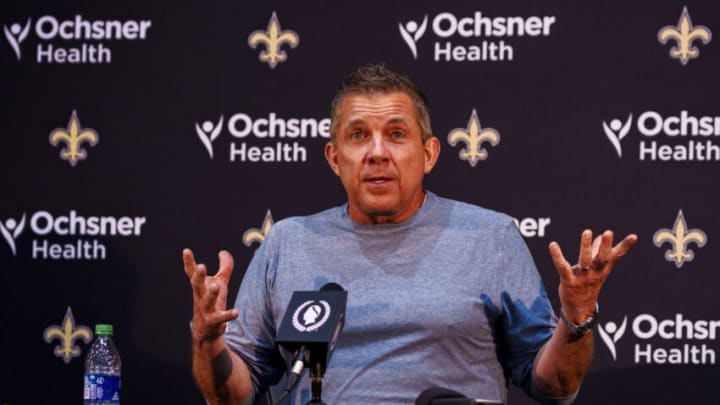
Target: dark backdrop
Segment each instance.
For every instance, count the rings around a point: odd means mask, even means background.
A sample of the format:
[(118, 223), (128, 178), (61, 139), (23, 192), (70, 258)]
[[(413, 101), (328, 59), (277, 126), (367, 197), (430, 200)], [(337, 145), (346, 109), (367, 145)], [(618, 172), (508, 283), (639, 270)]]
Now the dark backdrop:
[[(71, 329), (108, 321), (115, 325), (115, 338), (123, 358), (123, 403), (203, 403), (190, 375), (189, 321), (192, 295), (181, 265), (181, 248), (192, 247), (198, 258), (215, 268), (217, 249), (229, 249), (237, 262), (230, 288), (233, 295), (258, 242), (244, 244), (245, 231), (262, 227), (268, 210), (274, 220), (315, 212), (344, 202), (344, 192), (324, 162), (322, 130), (299, 137), (267, 138), (263, 121), (275, 117), (276, 133), (303, 120), (322, 126), (336, 87), (349, 71), (364, 63), (381, 61), (410, 75), (429, 96), (434, 131), (443, 144), (439, 162), (425, 186), (438, 194), (504, 211), (526, 223), (549, 222), (542, 233), (526, 229), (525, 235), (556, 308), (558, 277), (547, 254), (547, 243), (556, 239), (573, 258), (582, 228), (639, 234), (639, 242), (606, 283), (600, 302), (600, 326), (596, 332), (596, 357), (577, 403), (715, 403), (718, 341), (718, 250), (712, 247), (719, 230), (717, 176), (720, 172), (720, 108), (716, 101), (720, 52), (715, 38), (704, 44), (701, 37), (720, 33), (720, 9), (712, 0), (581, 3), (569, 1), (335, 2), (65, 2), (35, 1), (0, 4), (1, 123), (0, 197), (0, 317), (1, 333), (0, 402), (9, 404), (80, 403), (84, 355), (89, 345), (76, 339), (77, 357), (54, 354), (62, 339), (45, 342), (44, 332), (61, 326), (69, 308)], [(546, 35), (444, 35), (454, 17), (462, 28), (471, 28), (478, 12), (501, 28), (509, 17), (520, 17), (532, 32), (537, 21), (553, 21)], [(449, 145), (448, 134), (455, 129), (467, 129), (474, 109), (482, 129), (492, 128), (501, 136), (498, 144), (481, 143), (488, 156), (472, 165), (458, 156), (465, 144)], [(282, 30), (299, 44), (280, 46), (287, 58), (273, 67), (258, 58), (265, 46), (251, 47), (247, 40), (254, 31), (268, 31), (273, 12)], [(71, 133), (74, 110), (81, 130), (94, 130), (96, 144), (81, 143), (87, 158), (75, 162), (59, 157), (64, 144), (50, 145), (51, 134)], [(669, 56), (670, 48), (684, 41), (659, 42), (658, 33), (668, 25), (680, 30), (684, 6), (691, 20), (692, 42), (700, 54), (685, 61)], [(485, 60), (435, 60), (436, 48), (449, 46), (458, 54), (477, 52)], [(120, 230), (101, 232), (81, 223), (121, 223)], [(674, 262), (665, 255), (675, 244), (684, 255)], [(115, 24), (126, 30), (120, 39), (103, 29)], [(522, 394), (512, 390), (511, 403), (529, 403)], [(654, 235), (665, 228), (668, 238), (656, 242)], [(275, 160), (250, 162), (253, 153)], [(693, 133), (693, 118), (705, 125)], [(141, 224), (134, 235), (126, 223)], [(492, 57), (491, 46), (506, 49)], [(425, 33), (417, 28), (427, 16)], [(149, 26), (141, 39), (143, 21)]]

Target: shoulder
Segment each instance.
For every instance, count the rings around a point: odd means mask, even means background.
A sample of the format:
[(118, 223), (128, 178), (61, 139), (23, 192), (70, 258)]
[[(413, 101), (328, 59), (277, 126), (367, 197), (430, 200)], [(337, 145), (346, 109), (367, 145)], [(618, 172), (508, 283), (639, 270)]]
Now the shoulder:
[(494, 210), (470, 203), (436, 196), (437, 202), (437, 210), (444, 212), (449, 216), (449, 220), (454, 226), (478, 228), (479, 227), (489, 227), (497, 229), (506, 227), (513, 224), (513, 218), (505, 213)]

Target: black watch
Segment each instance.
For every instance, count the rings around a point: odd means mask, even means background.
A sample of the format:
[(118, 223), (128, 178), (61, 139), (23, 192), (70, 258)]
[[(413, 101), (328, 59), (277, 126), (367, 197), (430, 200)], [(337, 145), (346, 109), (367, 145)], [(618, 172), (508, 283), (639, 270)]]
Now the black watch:
[(582, 336), (590, 332), (593, 328), (597, 322), (599, 306), (596, 302), (595, 312), (587, 319), (581, 323), (577, 325), (569, 321), (564, 315), (561, 307), (560, 312), (560, 317), (565, 324), (571, 332), (573, 334), (577, 336)]

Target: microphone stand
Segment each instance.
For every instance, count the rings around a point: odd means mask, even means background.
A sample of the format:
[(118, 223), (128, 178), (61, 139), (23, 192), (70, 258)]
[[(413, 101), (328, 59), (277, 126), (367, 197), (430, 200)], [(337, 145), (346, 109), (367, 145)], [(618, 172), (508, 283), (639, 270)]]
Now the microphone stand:
[(311, 378), (311, 385), (312, 399), (308, 403), (308, 405), (327, 405), (321, 400), (322, 384), (322, 372), (320, 363), (316, 363), (316, 370), (311, 370), (310, 376)]

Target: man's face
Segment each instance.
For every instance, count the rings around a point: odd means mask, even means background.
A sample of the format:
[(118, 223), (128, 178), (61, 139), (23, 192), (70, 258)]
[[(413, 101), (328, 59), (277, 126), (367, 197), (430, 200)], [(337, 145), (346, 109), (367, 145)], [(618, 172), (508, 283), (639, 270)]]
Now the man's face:
[(326, 158), (335, 174), (339, 176), (348, 196), (350, 218), (359, 223), (396, 223), (408, 219), (420, 208), (425, 196), (422, 187), (422, 178), (435, 166), (439, 153), (439, 141), (433, 137), (424, 142), (412, 99), (403, 92), (393, 92), (388, 94), (366, 95), (349, 95), (344, 98), (339, 109), (335, 142), (329, 142), (325, 149)]

